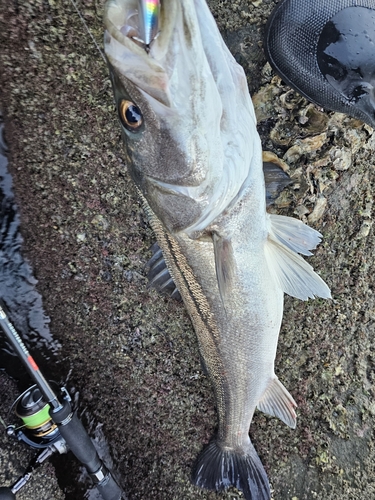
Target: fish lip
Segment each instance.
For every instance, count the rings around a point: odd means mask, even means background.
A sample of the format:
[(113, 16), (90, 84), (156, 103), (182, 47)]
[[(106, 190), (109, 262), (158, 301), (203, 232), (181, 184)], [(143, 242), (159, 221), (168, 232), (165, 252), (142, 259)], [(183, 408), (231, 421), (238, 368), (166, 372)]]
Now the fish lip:
[(132, 41), (132, 39), (125, 35), (120, 31), (112, 20), (116, 14), (115, 9), (120, 11), (120, 3), (126, 4), (124, 0), (111, 0), (106, 2), (104, 12), (104, 25), (106, 30), (105, 35), (105, 43), (110, 43), (110, 38), (112, 37), (124, 46), (141, 57), (147, 57), (147, 54), (144, 49)]
[(107, 62), (118, 73), (135, 85), (149, 102), (153, 106), (163, 105), (163, 113), (167, 113), (173, 106), (172, 98), (168, 89), (168, 76), (164, 61), (166, 55), (169, 51), (174, 30), (177, 25), (177, 2), (170, 0), (164, 0), (162, 5), (160, 22), (161, 30), (159, 34), (148, 49), (138, 44), (135, 40), (121, 32), (121, 27), (125, 26), (129, 18), (129, 14), (137, 4), (131, 0), (110, 0), (105, 4), (104, 19), (104, 25), (106, 29), (104, 36), (104, 45)]

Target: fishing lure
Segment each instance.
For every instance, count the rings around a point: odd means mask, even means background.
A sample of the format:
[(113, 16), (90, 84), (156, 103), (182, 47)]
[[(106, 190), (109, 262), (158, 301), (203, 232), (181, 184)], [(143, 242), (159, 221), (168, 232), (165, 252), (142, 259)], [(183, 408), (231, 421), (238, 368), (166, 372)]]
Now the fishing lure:
[(150, 46), (157, 36), (159, 32), (159, 24), (161, 3), (160, 0), (138, 0), (138, 8), (140, 37), (137, 40), (144, 44), (147, 52), (150, 50)]

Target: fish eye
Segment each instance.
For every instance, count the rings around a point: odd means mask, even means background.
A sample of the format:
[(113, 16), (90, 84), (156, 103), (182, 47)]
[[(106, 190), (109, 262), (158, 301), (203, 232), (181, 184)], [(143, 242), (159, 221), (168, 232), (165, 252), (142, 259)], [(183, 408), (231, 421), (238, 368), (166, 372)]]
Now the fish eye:
[(119, 115), (122, 123), (124, 127), (128, 130), (132, 132), (137, 132), (141, 126), (143, 122), (143, 116), (139, 108), (132, 102), (128, 100), (122, 99), (119, 105)]

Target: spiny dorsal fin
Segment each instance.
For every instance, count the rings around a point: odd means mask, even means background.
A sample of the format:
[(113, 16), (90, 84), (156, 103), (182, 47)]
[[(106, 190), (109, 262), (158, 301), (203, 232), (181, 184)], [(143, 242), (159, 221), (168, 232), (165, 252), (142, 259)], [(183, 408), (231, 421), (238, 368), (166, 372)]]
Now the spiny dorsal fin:
[(294, 409), (297, 405), (293, 398), (276, 376), (271, 382), (257, 405), (258, 409), (266, 414), (280, 418), (285, 424), (294, 429), (296, 426), (296, 414)]
[(179, 301), (183, 300), (168, 270), (163, 256), (162, 251), (157, 243), (154, 243), (151, 248), (153, 254), (145, 267), (148, 268), (148, 272), (147, 276), (149, 281), (149, 287), (153, 288), (163, 295), (167, 295)]
[(269, 235), (264, 247), (265, 255), (270, 272), (282, 290), (289, 295), (304, 300), (317, 296), (324, 298), (331, 298), (330, 290), (323, 280), (315, 273), (313, 269), (296, 251), (307, 254), (307, 251), (315, 247), (320, 240), (321, 234), (293, 218), (271, 215), (273, 216), (269, 216), (270, 224)]

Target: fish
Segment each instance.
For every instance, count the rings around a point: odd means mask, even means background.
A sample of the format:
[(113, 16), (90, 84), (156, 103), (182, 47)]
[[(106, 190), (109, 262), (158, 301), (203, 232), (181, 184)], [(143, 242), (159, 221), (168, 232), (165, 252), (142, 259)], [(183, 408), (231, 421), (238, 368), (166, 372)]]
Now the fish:
[(321, 107), (350, 115), (365, 122), (371, 127), (375, 127), (375, 95), (374, 84), (375, 62), (374, 42), (375, 38), (375, 1), (369, 0), (327, 2), (323, 0), (311, 0), (302, 6), (300, 0), (282, 0), (273, 11), (267, 23), (265, 31), (264, 47), (267, 58), (273, 68), (288, 84), (309, 100)]
[(202, 359), (215, 394), (218, 420), (217, 432), (198, 456), (192, 472), (192, 483), (202, 488), (219, 491), (234, 485), (249, 500), (269, 500), (270, 487), (267, 475), (249, 436), (249, 428), (256, 409), (279, 418), (291, 428), (296, 426), (296, 402), (276, 376), (274, 368), (278, 338), (283, 314), (284, 293), (303, 300), (316, 297), (331, 298), (330, 289), (301, 255), (309, 256), (323, 236), (297, 219), (267, 213), (261, 142), (256, 127), (256, 119), (243, 68), (235, 60), (226, 46), (205, 0), (162, 0), (158, 23), (160, 31), (148, 50), (136, 41), (142, 30), (135, 0), (109, 0), (106, 5), (104, 45), (124, 146), (124, 154), (131, 177), (136, 187), (165, 260), (167, 268), (180, 294), (194, 326)]

